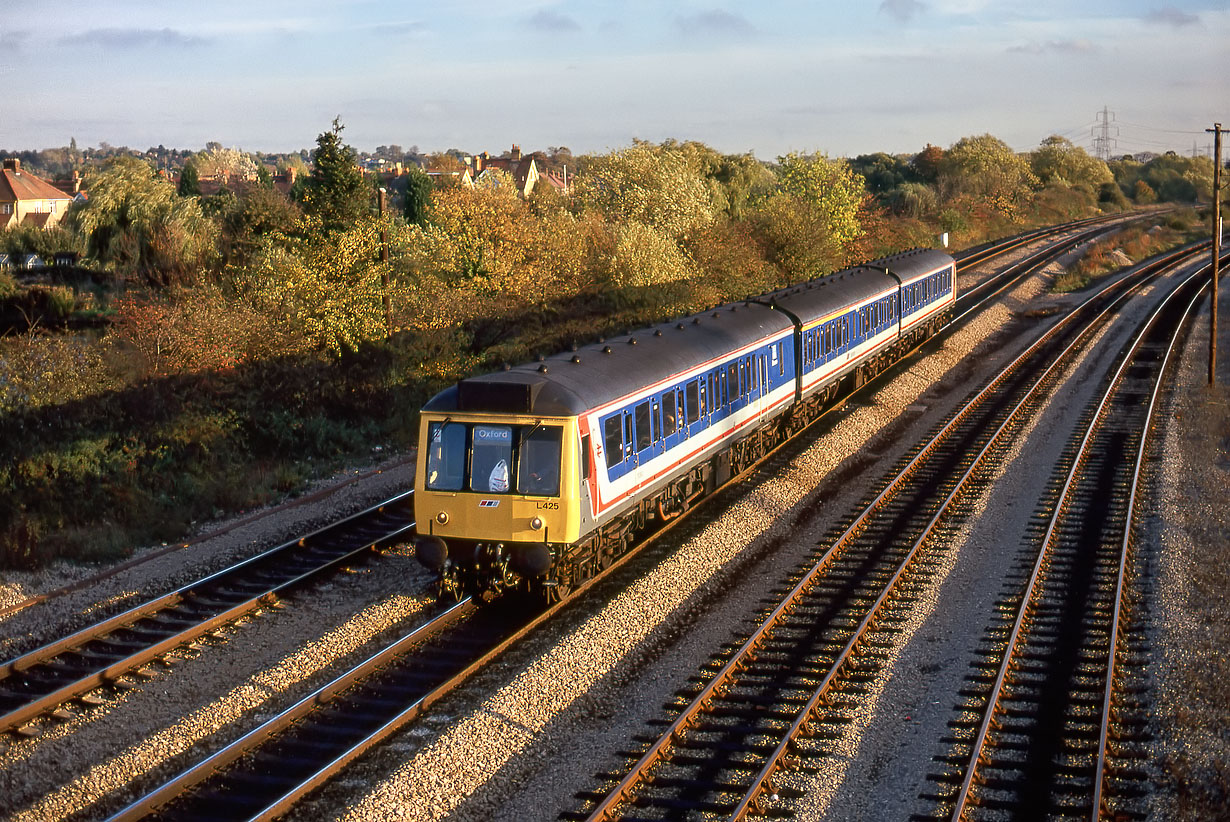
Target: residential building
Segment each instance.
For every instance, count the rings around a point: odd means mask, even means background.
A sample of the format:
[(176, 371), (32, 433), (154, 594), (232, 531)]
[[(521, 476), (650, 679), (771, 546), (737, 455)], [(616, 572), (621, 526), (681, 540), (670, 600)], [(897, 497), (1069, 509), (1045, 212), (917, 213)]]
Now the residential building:
[(73, 200), (73, 195), (66, 193), (37, 177), (21, 170), (20, 159), (8, 158), (3, 161), (3, 168), (0, 172), (0, 229), (23, 225), (31, 225), (43, 228), (48, 228), (58, 223)]
[(486, 170), (494, 168), (502, 170), (512, 178), (519, 194), (524, 197), (528, 197), (541, 176), (533, 155), (523, 156), (519, 146), (514, 144), (508, 158), (492, 158), (487, 151), (474, 157), (474, 173), (476, 183)]

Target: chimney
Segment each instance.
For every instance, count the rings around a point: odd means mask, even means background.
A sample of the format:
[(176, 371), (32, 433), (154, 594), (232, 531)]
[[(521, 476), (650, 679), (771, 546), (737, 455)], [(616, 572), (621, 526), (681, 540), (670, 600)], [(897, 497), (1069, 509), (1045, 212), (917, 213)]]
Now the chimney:
[(488, 155), (486, 151), (474, 157), (475, 170), (475, 174), (481, 173), (484, 168), (484, 162)]
[(519, 145), (513, 143), (511, 151), (511, 159), (515, 162), (519, 162), (522, 158), (521, 151)]
[(6, 158), (3, 162), (3, 169), (5, 170), (12, 171), (19, 174), (20, 170), (21, 162), (19, 158)]

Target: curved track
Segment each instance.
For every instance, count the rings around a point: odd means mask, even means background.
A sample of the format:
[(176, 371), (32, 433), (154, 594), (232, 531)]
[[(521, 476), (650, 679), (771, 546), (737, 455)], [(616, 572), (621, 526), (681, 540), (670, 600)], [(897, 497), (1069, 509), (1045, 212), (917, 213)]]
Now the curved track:
[(1140, 629), (1130, 630), (1132, 538), (1140, 477), (1158, 391), (1172, 351), (1205, 279), (1195, 274), (1168, 296), (1135, 339), (1065, 458), (1069, 466), (1053, 505), (1030, 576), (1018, 603), (1000, 602), (1001, 612), (1016, 616), (987, 640), (1002, 653), (978, 663), (982, 671), (995, 671), (994, 678), (976, 677), (970, 685), (983, 709), (964, 708), (968, 718), (954, 725), (958, 749), (945, 760), (956, 766), (937, 780), (954, 791), (941, 789), (952, 820), (1019, 818), (1025, 812), (1032, 818), (1118, 819), (1141, 811), (1130, 805), (1141, 789), (1133, 774), (1146, 717), (1123, 680), (1140, 680)]
[(808, 738), (838, 735), (848, 707), (844, 703), (874, 676), (903, 608), (910, 606), (915, 586), (929, 575), (941, 553), (944, 529), (964, 514), (962, 498), (985, 482), (983, 466), (993, 466), (1015, 432), (1048, 394), (1059, 374), (1076, 358), (1112, 312), (1148, 278), (1167, 269), (1179, 255), (1173, 255), (1096, 294), (1059, 323), (952, 416), (939, 432), (903, 465), (830, 546), (818, 552), (812, 564), (798, 573), (789, 590), (746, 639), (725, 649), (696, 680), (697, 687), (683, 695), (686, 704), (672, 705), (664, 732), (641, 740), (645, 746), (623, 774), (602, 774), (603, 788), (578, 795), (586, 804), (565, 818), (596, 820), (624, 818), (669, 819), (709, 813), (736, 820), (750, 814), (772, 814), (783, 791), (782, 771), (804, 766), (807, 757), (824, 755)]
[[(263, 806), (252, 818), (275, 816), (359, 754), (410, 720), (429, 704), (556, 610), (552, 609), (517, 628), (505, 620), (503, 636), (454, 640), (473, 649), (468, 662), (430, 660), (427, 635), (463, 629), (433, 621), (268, 723), (116, 816), (133, 819), (165, 805), (168, 818), (189, 818), (191, 803), (167, 805), (186, 792), (214, 803), (245, 795), (227, 816), (249, 812), (238, 807)], [(406, 494), (350, 519), (373, 515), (369, 534), (338, 539), (350, 520), (274, 550), (107, 621), (108, 631), (127, 631), (115, 645), (129, 644), (131, 652), (121, 659), (78, 665), (78, 660), (89, 660), (106, 642), (86, 630), (6, 664), (0, 671), (0, 699), (11, 685), (21, 682), (55, 682), (47, 673), (26, 673), (79, 669), (69, 684), (54, 685), (8, 714), (22, 716), (5, 727), (20, 728), (32, 718), (103, 683), (113, 682), (170, 649), (200, 636), (333, 567), (351, 562), (379, 545), (407, 536), (413, 526)], [(260, 797), (244, 793), (255, 783), (274, 782), (266, 774), (283, 771), (286, 759), (314, 763)], [(414, 680), (414, 667), (439, 671), (416, 683), (419, 695), (382, 683), (394, 669)], [(1040, 253), (991, 279), (998, 282), (1017, 279), (1054, 258), (1054, 251)], [(304, 719), (318, 707), (335, 701), (352, 715)], [(473, 618), (466, 603), (440, 617), (478, 626), (484, 618)], [(1048, 229), (979, 253), (986, 256), (1056, 232)], [(998, 292), (989, 289), (966, 300), (983, 305)], [(313, 562), (294, 560), (292, 547), (306, 548)], [(328, 729), (355, 724), (356, 732), (346, 737)], [(322, 556), (351, 539), (359, 540), (330, 558)], [(260, 763), (255, 772), (233, 768), (236, 762)], [(966, 256), (958, 264), (962, 269), (986, 258)], [(251, 753), (267, 741), (264, 751), (284, 751), (280, 760), (272, 753)], [(192, 623), (184, 630), (172, 631), (175, 622)], [(305, 727), (325, 728), (318, 734), (302, 732)], [(231, 783), (217, 773), (235, 774)], [(330, 745), (318, 745), (319, 738), (330, 738)], [(1065, 244), (1083, 241), (1091, 231)], [(453, 666), (453, 674), (440, 673)], [(168, 607), (184, 608), (177, 614)], [(279, 574), (276, 579), (256, 580)]]

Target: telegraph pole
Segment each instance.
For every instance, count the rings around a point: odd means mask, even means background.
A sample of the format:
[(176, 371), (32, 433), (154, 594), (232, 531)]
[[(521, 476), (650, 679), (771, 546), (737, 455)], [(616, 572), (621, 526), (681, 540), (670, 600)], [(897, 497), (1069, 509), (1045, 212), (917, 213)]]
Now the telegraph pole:
[(1212, 233), (1211, 307), (1210, 340), (1208, 374), (1208, 384), (1212, 387), (1216, 382), (1216, 365), (1218, 294), (1218, 274), (1222, 227), (1221, 210), (1220, 180), (1222, 163), (1221, 156), (1221, 135), (1225, 132), (1219, 123), (1215, 123), (1213, 128), (1205, 130), (1214, 133), (1214, 163)]

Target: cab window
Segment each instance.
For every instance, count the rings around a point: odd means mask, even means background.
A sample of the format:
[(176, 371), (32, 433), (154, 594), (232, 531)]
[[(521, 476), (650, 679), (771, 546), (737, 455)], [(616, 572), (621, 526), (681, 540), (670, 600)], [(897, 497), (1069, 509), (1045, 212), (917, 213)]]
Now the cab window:
[(473, 425), (470, 487), (472, 491), (487, 493), (505, 493), (510, 490), (512, 458), (512, 426)]
[(520, 493), (530, 495), (554, 496), (559, 495), (562, 429), (556, 425), (538, 428), (522, 438), (519, 447), (517, 488)]
[(428, 489), (446, 491), (460, 491), (463, 487), (466, 450), (466, 426), (461, 424), (433, 422), (429, 424), (428, 433), (429, 447), (426, 468)]

